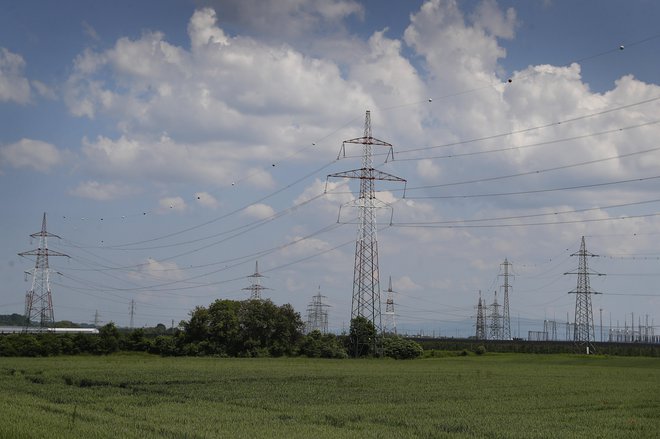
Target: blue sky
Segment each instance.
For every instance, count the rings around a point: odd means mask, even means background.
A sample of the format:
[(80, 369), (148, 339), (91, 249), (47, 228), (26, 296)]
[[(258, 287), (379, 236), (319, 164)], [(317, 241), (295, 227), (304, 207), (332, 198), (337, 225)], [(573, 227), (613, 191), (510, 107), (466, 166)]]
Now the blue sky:
[(589, 260), (594, 269), (609, 275), (593, 279), (595, 315), (602, 307), (606, 322), (660, 317), (660, 292), (655, 289), (659, 251), (657, 187), (660, 165), (658, 110), (660, 105), (658, 3), (601, 1), (404, 1), (302, 0), (283, 2), (172, 0), (133, 2), (1, 2), (0, 21), (0, 197), (4, 208), (0, 220), (0, 314), (24, 311), (24, 273), (34, 262), (16, 254), (37, 246), (28, 237), (39, 229), (43, 212), (48, 212), (49, 230), (64, 239), (49, 241), (49, 247), (71, 255), (71, 260), (53, 260), (53, 298), (56, 320), (91, 321), (97, 309), (102, 320), (127, 325), (130, 300), (136, 300), (136, 325), (178, 322), (196, 305), (206, 305), (218, 298), (242, 299), (258, 258), (268, 296), (276, 303), (292, 303), (302, 314), (319, 287), (330, 306), (330, 327), (340, 331), (350, 316), (355, 227), (350, 209), (338, 209), (358, 191), (353, 182), (333, 180), (324, 195), (326, 174), (359, 167), (359, 150), (350, 150), (347, 159), (336, 160), (342, 140), (361, 136), (365, 109), (371, 111), (374, 136), (394, 144), (397, 160), (386, 163), (382, 154), (374, 158), (379, 169), (408, 179), (406, 199), (397, 185), (382, 184), (379, 198), (394, 205), (393, 225), (387, 212), (379, 216), (381, 285), (392, 275), (399, 328), (403, 330), (470, 335), (479, 289), (489, 303), (500, 284), (500, 265), (507, 257), (515, 270), (510, 312), (520, 319), (521, 335), (538, 328), (543, 319), (573, 319), (575, 277), (562, 274), (574, 270), (581, 236), (586, 236), (588, 250), (603, 256)]

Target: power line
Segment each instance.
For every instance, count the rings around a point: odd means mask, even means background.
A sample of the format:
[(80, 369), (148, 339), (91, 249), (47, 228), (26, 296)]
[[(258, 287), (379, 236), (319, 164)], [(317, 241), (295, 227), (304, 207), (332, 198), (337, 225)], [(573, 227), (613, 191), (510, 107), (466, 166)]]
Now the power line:
[(568, 214), (581, 213), (600, 210), (605, 210), (639, 205), (656, 203), (660, 202), (660, 199), (653, 199), (636, 202), (625, 203), (613, 205), (579, 209), (531, 214), (491, 218), (452, 220), (434, 221), (427, 222), (393, 223), (392, 226), (406, 226), (442, 224), (461, 224), (477, 222), (484, 222), (531, 218), (538, 217), (563, 215)]
[(490, 193), (475, 194), (449, 195), (410, 196), (406, 195), (406, 199), (457, 199), (472, 198), (495, 197), (503, 196), (522, 195), (542, 193), (561, 191), (592, 188), (646, 181), (660, 179), (660, 176), (647, 177), (630, 179), (588, 184), (562, 187), (542, 189), (510, 192)]

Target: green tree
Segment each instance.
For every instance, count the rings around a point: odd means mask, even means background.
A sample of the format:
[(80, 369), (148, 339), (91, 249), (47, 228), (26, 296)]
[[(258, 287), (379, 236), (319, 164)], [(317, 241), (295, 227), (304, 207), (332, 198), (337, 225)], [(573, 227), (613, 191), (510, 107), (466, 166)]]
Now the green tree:
[(266, 354), (274, 356), (289, 355), (293, 353), (296, 343), (301, 336), (303, 324), (299, 314), (288, 303), (279, 307), (269, 300), (248, 300), (242, 302), (238, 313), (239, 329), (240, 327), (239, 338), (242, 347), (237, 354), (248, 356), (258, 356)]
[(373, 351), (376, 344), (378, 335), (373, 323), (364, 317), (355, 317), (351, 322), (348, 340), (349, 344), (347, 347), (349, 354), (353, 357), (360, 357), (377, 354)]
[(396, 359), (412, 359), (420, 357), (423, 353), (423, 349), (419, 344), (412, 340), (409, 340), (399, 336), (387, 336), (383, 338), (383, 354), (384, 356)]
[(313, 358), (347, 358), (347, 354), (346, 350), (337, 336), (333, 334), (322, 334), (319, 330), (315, 330), (303, 337), (303, 338), (300, 344), (300, 354)]
[(206, 355), (257, 356), (270, 355), (275, 356), (292, 354), (300, 337), (303, 324), (299, 314), (289, 304), (278, 306), (269, 300), (249, 300), (245, 301), (217, 300), (208, 307), (197, 307), (192, 311), (190, 321), (182, 322), (184, 343), (183, 350), (186, 355)]
[(107, 354), (115, 352), (119, 350), (121, 336), (118, 330), (113, 322), (110, 322), (99, 329), (99, 333), (98, 337), (99, 339), (98, 343), (96, 347), (96, 353), (101, 354)]
[(143, 328), (137, 328), (130, 332), (124, 339), (122, 345), (122, 350), (136, 351), (143, 352), (148, 350), (151, 342), (147, 339), (145, 331)]

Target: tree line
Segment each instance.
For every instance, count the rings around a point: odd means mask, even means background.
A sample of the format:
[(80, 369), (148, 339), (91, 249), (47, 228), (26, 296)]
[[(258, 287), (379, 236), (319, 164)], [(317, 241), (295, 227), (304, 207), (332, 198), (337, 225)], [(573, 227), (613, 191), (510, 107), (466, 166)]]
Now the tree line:
[[(416, 358), (422, 355), (422, 347), (413, 341), (394, 336), (384, 336), (378, 345), (362, 342), (359, 349), (354, 348), (359, 341), (378, 336), (373, 325), (364, 318), (353, 319), (348, 335), (323, 334), (317, 330), (305, 335), (304, 324), (299, 313), (289, 304), (279, 306), (268, 300), (217, 300), (207, 307), (199, 306), (191, 311), (189, 319), (181, 322), (178, 328), (167, 330), (162, 324), (154, 328), (139, 328), (127, 332), (121, 331), (112, 323), (101, 327), (98, 334), (19, 333), (0, 336), (0, 356), (41, 356), (87, 354), (101, 355), (121, 351), (147, 352), (164, 356), (272, 357), (285, 356), (302, 356), (322, 358), (337, 358), (383, 356), (399, 359)], [(376, 351), (373, 346), (381, 346)]]

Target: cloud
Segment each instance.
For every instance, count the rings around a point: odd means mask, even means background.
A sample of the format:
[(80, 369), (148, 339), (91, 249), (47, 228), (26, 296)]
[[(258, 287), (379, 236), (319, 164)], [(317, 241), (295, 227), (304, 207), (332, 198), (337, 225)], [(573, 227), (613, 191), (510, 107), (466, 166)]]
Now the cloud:
[[(191, 144), (180, 144), (165, 135), (158, 138), (139, 138), (124, 135), (115, 140), (104, 136), (99, 136), (93, 141), (84, 138), (82, 152), (87, 159), (90, 168), (101, 175), (127, 177), (138, 179), (146, 178), (152, 181), (161, 182), (183, 181), (212, 183), (218, 185), (226, 185), (237, 179), (236, 162), (223, 153), (223, 142), (215, 142)], [(272, 182), (268, 173), (261, 171), (247, 182), (259, 186), (267, 185)]]
[(159, 282), (176, 281), (183, 279), (184, 273), (175, 262), (167, 261), (158, 261), (152, 258), (147, 258), (146, 262), (140, 265), (137, 270), (130, 272), (129, 278), (138, 281)]
[(188, 206), (183, 198), (178, 196), (176, 197), (166, 197), (159, 200), (160, 212), (163, 213), (169, 211), (174, 211), (180, 213), (186, 211)]
[(270, 206), (262, 203), (258, 203), (247, 207), (244, 211), (244, 215), (258, 219), (264, 219), (270, 217), (275, 214), (275, 210)]
[(206, 192), (197, 192), (194, 194), (198, 204), (204, 207), (216, 210), (220, 206), (220, 202), (212, 195)]
[(92, 40), (95, 41), (100, 41), (100, 38), (96, 30), (87, 21), (83, 20), (81, 24), (83, 29), (83, 33)]
[(393, 282), (393, 290), (400, 290), (404, 292), (407, 292), (419, 290), (422, 288), (420, 285), (413, 281), (413, 279), (409, 276), (405, 275), (400, 277)]
[(74, 189), (69, 193), (82, 198), (87, 198), (102, 201), (116, 199), (135, 194), (137, 190), (130, 186), (119, 183), (100, 183), (96, 181), (85, 181), (87, 182), (82, 182)]
[(57, 99), (57, 95), (55, 91), (51, 88), (45, 84), (40, 81), (33, 80), (29, 82), (31, 85), (38, 94), (46, 99), (53, 100)]
[[(364, 108), (372, 103), (371, 98), (357, 82), (346, 78), (339, 65), (332, 61), (308, 56), (286, 45), (273, 45), (242, 36), (229, 37), (216, 24), (216, 14), (208, 8), (195, 12), (189, 23), (190, 50), (169, 44), (161, 32), (147, 32), (138, 39), (120, 38), (111, 49), (103, 51), (86, 50), (75, 59), (73, 71), (64, 86), (63, 97), (70, 111), (75, 116), (93, 118), (103, 117), (115, 121), (121, 134), (116, 137), (100, 136), (94, 141), (85, 140), (83, 150), (92, 168), (102, 169), (105, 177), (140, 173), (146, 165), (148, 177), (158, 175), (224, 184), (246, 174), (251, 175), (250, 182), (259, 187), (270, 187), (274, 183), (268, 172), (252, 173), (253, 169), (269, 166), (304, 141), (326, 135), (329, 126), (345, 123), (345, 114), (353, 114), (355, 108)], [(317, 152), (327, 145), (318, 145)], [(328, 146), (336, 150), (336, 143)]]
[(22, 74), (25, 67), (25, 62), (22, 56), (11, 52), (5, 48), (0, 47), (0, 102), (14, 102), (20, 104), (27, 104), (30, 100), (30, 84), (27, 78)]
[(15, 168), (23, 168), (27, 167), (42, 172), (46, 171), (62, 162), (62, 155), (58, 149), (52, 144), (37, 140), (28, 139), (24, 139), (12, 144), (0, 147), (0, 160), (8, 163)]
[(417, 172), (424, 180), (435, 181), (440, 174), (440, 167), (431, 160), (427, 159), (422, 159), (417, 164)]
[(346, 18), (352, 16), (362, 20), (364, 13), (364, 8), (360, 3), (350, 0), (292, 0), (273, 2), (264, 2), (257, 0), (196, 0), (199, 4), (209, 6), (216, 10), (222, 22), (236, 23), (260, 35), (278, 39), (286, 38), (288, 40), (304, 35), (323, 34), (331, 34), (344, 29), (343, 22)]

